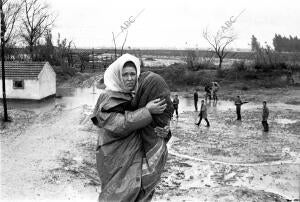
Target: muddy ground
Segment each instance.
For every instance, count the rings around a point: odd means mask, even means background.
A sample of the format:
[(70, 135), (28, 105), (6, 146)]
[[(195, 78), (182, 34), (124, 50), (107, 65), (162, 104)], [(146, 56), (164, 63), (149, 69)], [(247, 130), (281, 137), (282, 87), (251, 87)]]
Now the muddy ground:
[[(197, 113), (192, 110), (182, 110), (178, 119), (173, 119), (171, 124), (173, 136), (169, 144), (169, 159), (160, 183), (157, 188), (154, 201), (299, 201), (300, 185), (300, 144), (299, 97), (300, 89), (269, 89), (260, 91), (258, 95), (253, 91), (243, 92), (242, 96), (254, 102), (242, 110), (242, 122), (235, 121), (235, 113), (234, 108), (221, 105), (209, 107), (209, 119), (212, 127), (206, 128), (204, 122), (199, 128), (194, 124), (197, 120)], [(28, 110), (10, 109), (9, 113), (13, 122), (0, 125), (1, 145), (1, 201), (96, 201), (98, 195), (101, 190), (95, 167), (95, 147), (97, 136), (97, 129), (91, 124), (89, 117), (93, 106), (83, 105), (77, 107), (69, 108), (61, 104), (57, 104), (47, 111), (40, 113)], [(270, 133), (263, 133), (260, 121), (261, 113), (260, 102), (263, 98), (270, 102)], [(221, 94), (226, 98), (234, 96), (233, 92), (228, 92)], [(188, 97), (192, 95), (184, 92), (180, 97)]]
[(224, 111), (213, 111), (216, 109), (210, 108), (209, 119), (211, 123), (211, 127), (207, 128), (204, 123), (199, 127), (195, 125), (197, 113), (193, 112), (187, 112), (181, 113), (179, 119), (172, 122), (173, 133), (173, 137), (169, 151), (170, 155), (168, 167), (164, 176), (157, 195), (157, 199), (162, 199), (194, 201), (280, 201), (295, 200), (299, 199), (300, 172), (299, 137), (299, 129), (300, 123), (297, 119), (300, 112), (292, 112), (289, 110), (279, 109), (276, 114), (270, 106), (273, 120), (269, 122), (271, 129), (269, 133), (262, 132), (259, 118), (260, 114), (260, 110), (244, 110), (243, 115), (243, 122), (235, 121), (234, 111), (230, 110)]

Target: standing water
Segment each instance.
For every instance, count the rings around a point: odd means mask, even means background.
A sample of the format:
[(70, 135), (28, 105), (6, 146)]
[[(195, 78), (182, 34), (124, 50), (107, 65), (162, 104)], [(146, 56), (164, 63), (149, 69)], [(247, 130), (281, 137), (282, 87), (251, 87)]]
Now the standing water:
[(101, 90), (91, 87), (93, 88), (58, 88), (56, 94), (58, 98), (52, 97), (54, 98), (48, 98), (40, 101), (24, 100), (9, 100), (8, 103), (8, 108), (10, 109), (14, 109), (14, 108), (26, 110), (31, 110), (37, 113), (42, 113), (48, 111), (54, 107), (54, 106), (59, 104), (63, 105), (66, 109), (70, 109), (78, 107), (86, 104), (87, 105), (93, 106), (97, 103), (98, 96), (101, 91)]
[[(14, 108), (21, 109), (32, 110), (36, 112), (44, 112), (54, 107), (55, 105), (60, 104), (64, 105), (67, 109), (74, 108), (84, 105), (94, 106), (96, 104), (99, 94), (103, 90), (93, 87), (89, 88), (57, 88), (57, 96), (62, 98), (48, 98), (44, 100), (40, 101), (22, 100), (8, 100), (8, 108), (10, 109)], [(219, 110), (223, 111), (230, 110), (235, 110), (235, 106), (233, 101), (223, 100), (219, 100), (215, 106), (212, 101), (208, 101), (207, 104), (208, 108), (215, 110)], [(179, 101), (180, 99), (179, 108), (179, 113), (187, 111), (194, 111), (194, 103), (193, 98), (181, 96), (179, 94)], [(269, 108), (280, 109), (290, 109), (300, 111), (300, 106), (281, 103), (268, 103)], [(260, 103), (250, 103), (252, 102), (242, 105), (242, 110), (261, 109), (262, 107)], [(201, 103), (201, 98), (198, 102), (198, 109), (200, 109)]]

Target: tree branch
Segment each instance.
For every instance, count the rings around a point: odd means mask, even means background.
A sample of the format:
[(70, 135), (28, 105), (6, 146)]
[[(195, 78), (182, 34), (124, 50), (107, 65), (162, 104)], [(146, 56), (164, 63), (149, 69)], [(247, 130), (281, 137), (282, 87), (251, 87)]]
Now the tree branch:
[(115, 61), (117, 58), (117, 49), (115, 39), (114, 33), (112, 31), (114, 45), (115, 49), (114, 48), (115, 54)]
[(127, 29), (126, 35), (124, 41), (122, 45), (121, 52), (121, 57), (123, 54), (123, 49), (127, 39), (128, 34), (128, 30)]

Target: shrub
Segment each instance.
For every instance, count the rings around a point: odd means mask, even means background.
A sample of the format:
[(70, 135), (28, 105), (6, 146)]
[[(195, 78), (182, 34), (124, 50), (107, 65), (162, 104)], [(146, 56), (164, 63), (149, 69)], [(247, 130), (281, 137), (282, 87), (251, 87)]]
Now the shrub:
[(194, 72), (190, 71), (186, 71), (184, 76), (185, 84), (190, 85), (204, 85), (206, 83), (211, 81), (210, 77), (205, 73), (201, 71)]
[(76, 76), (74, 75), (78, 72), (77, 71), (76, 69), (65, 66), (55, 66), (54, 69), (59, 80), (66, 80), (70, 78), (71, 77)]
[(249, 87), (246, 86), (242, 86), (241, 90), (245, 91), (249, 90)]
[(147, 69), (154, 72), (162, 76), (166, 81), (171, 89), (175, 89), (179, 86), (186, 86), (184, 85), (190, 86), (203, 85), (207, 82), (213, 80), (211, 75), (210, 74), (203, 71), (196, 71), (188, 70), (187, 66), (186, 65), (178, 64), (173, 64), (168, 67), (156, 69)]
[(246, 73), (243, 77), (245, 78), (243, 79), (250, 80), (258, 79), (258, 76), (256, 72), (250, 72)]
[(207, 69), (216, 69), (216, 68), (213, 64), (206, 62), (200, 62), (202, 63), (197, 63), (195, 66), (194, 71), (197, 71)]
[(238, 72), (245, 71), (247, 70), (247, 67), (245, 65), (245, 61), (243, 60), (241, 61), (234, 61), (232, 65), (232, 66), (235, 71), (240, 71)]
[(225, 78), (227, 76), (227, 72), (229, 71), (222, 69), (218, 69), (217, 72), (217, 77), (220, 78)]

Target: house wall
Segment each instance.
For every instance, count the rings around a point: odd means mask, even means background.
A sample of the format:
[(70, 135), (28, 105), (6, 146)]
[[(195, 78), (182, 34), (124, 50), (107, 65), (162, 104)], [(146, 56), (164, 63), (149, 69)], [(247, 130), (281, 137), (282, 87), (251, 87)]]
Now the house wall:
[[(11, 79), (6, 79), (5, 86), (6, 84), (6, 97), (9, 99), (40, 99), (39, 90), (39, 81), (37, 80), (24, 80), (24, 89), (14, 89), (13, 86), (13, 80)], [(2, 80), (0, 80), (0, 93), (2, 96)]]
[(52, 95), (56, 94), (56, 75), (53, 69), (49, 64), (50, 63), (46, 63), (44, 67), (40, 73), (38, 77), (39, 79), (39, 94), (41, 99), (49, 96)]

